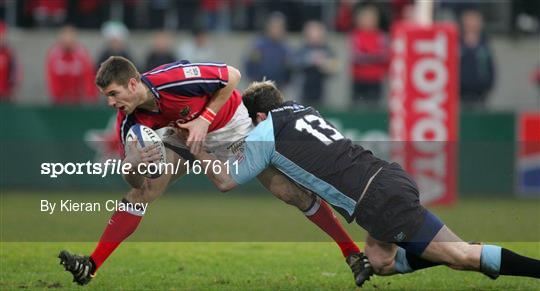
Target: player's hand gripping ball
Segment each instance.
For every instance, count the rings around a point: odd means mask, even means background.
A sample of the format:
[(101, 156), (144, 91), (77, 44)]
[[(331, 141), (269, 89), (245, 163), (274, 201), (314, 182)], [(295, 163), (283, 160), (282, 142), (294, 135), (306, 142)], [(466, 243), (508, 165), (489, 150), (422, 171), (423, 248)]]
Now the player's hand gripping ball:
[[(165, 170), (166, 156), (166, 150), (163, 142), (157, 133), (149, 127), (139, 124), (134, 124), (129, 130), (126, 137), (125, 149), (126, 155), (140, 155), (134, 159), (137, 165), (133, 165), (137, 167), (139, 163), (145, 164), (145, 167), (140, 167), (142, 175), (149, 178), (156, 178), (161, 176)], [(132, 153), (130, 147), (135, 141), (136, 144), (137, 153)]]

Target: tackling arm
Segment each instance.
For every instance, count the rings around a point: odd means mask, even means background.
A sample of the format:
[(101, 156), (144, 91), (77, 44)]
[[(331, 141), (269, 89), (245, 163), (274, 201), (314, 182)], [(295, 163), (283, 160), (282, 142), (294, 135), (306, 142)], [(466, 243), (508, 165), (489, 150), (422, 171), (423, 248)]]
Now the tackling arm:
[[(222, 172), (214, 173), (210, 171), (205, 173), (216, 186), (223, 192), (229, 191), (239, 185), (247, 182), (254, 178), (271, 165), (271, 161), (274, 150), (273, 135), (273, 131), (271, 118), (267, 118), (264, 122), (262, 122), (245, 138), (239, 146), (242, 150), (242, 152), (229, 160), (231, 165), (235, 164), (238, 166), (231, 168), (230, 172)], [(198, 153), (194, 154), (195, 158), (202, 161), (212, 163), (216, 162), (217, 158), (203, 150)]]

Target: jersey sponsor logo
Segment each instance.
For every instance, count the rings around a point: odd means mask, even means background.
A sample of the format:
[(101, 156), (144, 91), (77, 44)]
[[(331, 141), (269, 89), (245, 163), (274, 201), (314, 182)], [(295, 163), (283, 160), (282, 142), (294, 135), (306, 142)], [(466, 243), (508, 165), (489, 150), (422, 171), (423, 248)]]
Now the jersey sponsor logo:
[(173, 123), (179, 124), (177, 123), (183, 124), (188, 122), (194, 119), (199, 116), (200, 111), (192, 112), (191, 113), (191, 109), (189, 106), (185, 106), (182, 110), (179, 111), (179, 118), (174, 121)]
[(401, 232), (397, 234), (394, 237), (395, 241), (400, 242), (404, 241), (406, 238), (406, 234), (405, 236), (404, 232)]
[(245, 150), (245, 138), (242, 139), (237, 141), (228, 146), (227, 149), (235, 156), (237, 161), (240, 162), (242, 162), (245, 158), (244, 152)]
[(185, 77), (186, 78), (192, 78), (201, 77), (201, 73), (199, 68), (196, 66), (192, 66), (188, 67), (184, 67), (183, 69)]
[(294, 103), (291, 105), (287, 105), (271, 110), (271, 112), (275, 112), (275, 113), (287, 110), (292, 110), (294, 113), (306, 110), (312, 108), (310, 107), (306, 107), (300, 104)]
[(390, 134), (392, 140), (405, 141), (392, 148), (392, 160), (403, 165), (406, 171), (412, 175), (417, 182), (421, 193), (420, 199), (422, 203), (452, 204), (457, 198), (455, 189), (457, 184), (455, 179), (457, 167), (456, 146), (458, 127), (458, 103), (459, 99), (457, 85), (458, 79), (455, 58), (458, 53), (454, 44), (457, 40), (457, 31), (455, 25), (438, 24), (428, 28), (407, 24), (394, 26), (393, 33), (392, 56), (390, 68)]
[(185, 117), (187, 117), (190, 112), (191, 108), (188, 106), (186, 106), (179, 112), (180, 116)]

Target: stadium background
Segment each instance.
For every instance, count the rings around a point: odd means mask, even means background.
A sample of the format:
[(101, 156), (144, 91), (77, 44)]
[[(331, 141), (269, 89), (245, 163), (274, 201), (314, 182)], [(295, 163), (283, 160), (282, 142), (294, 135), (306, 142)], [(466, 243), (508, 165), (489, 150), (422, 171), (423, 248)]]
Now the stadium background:
[[(0, 102), (0, 142), (1, 242), (0, 289), (70, 287), (68, 279), (53, 263), (55, 251), (66, 247), (82, 252), (90, 252), (111, 213), (65, 213), (50, 215), (39, 211), (40, 200), (102, 201), (120, 198), (127, 188), (120, 177), (65, 176), (53, 179), (40, 174), (39, 167), (42, 162), (82, 162), (102, 158), (100, 150), (110, 153), (108, 139), (113, 112), (103, 103), (71, 105), (53, 104), (47, 91), (45, 58), (48, 50), (56, 40), (61, 24), (75, 19), (69, 7), (81, 2), (69, 1), (64, 21), (40, 23), (25, 11), (28, 3), (40, 1), (7, 1), (0, 1), (1, 18), (7, 23), (7, 42), (14, 49), (19, 66), (17, 87), (8, 101)], [(335, 247), (296, 210), (276, 200), (254, 183), (224, 196), (212, 188), (204, 177), (192, 175), (184, 178), (153, 204), (139, 229), (108, 263), (107, 269), (91, 288), (161, 289), (180, 288), (208, 289), (223, 288), (339, 289), (352, 288), (352, 281)], [(486, 103), (472, 109), (463, 108), (460, 113), (457, 169), (458, 201), (450, 206), (433, 206), (433, 210), (465, 239), (506, 243), (536, 258), (540, 257), (540, 202), (537, 190), (524, 195), (520, 189), (520, 161), (529, 159), (539, 168), (536, 155), (523, 156), (519, 148), (539, 141), (524, 142), (520, 134), (520, 117), (523, 112), (540, 112), (539, 86), (534, 76), (540, 62), (538, 6), (526, 1), (482, 1), (471, 6), (483, 12), (497, 68), (495, 84)], [(350, 59), (346, 33), (334, 30), (335, 14), (341, 1), (245, 1), (257, 17), (240, 28), (234, 20), (237, 11), (217, 8), (214, 28), (208, 27), (218, 59), (243, 70), (247, 51), (263, 26), (263, 19), (275, 10), (282, 11), (289, 21), (288, 43), (297, 48), (302, 42), (301, 27), (309, 17), (319, 17), (329, 28), (328, 42), (337, 55), (339, 69), (328, 80), (321, 110), (347, 136), (388, 158), (388, 115), (386, 89), (380, 107), (366, 108), (351, 101)], [(130, 30), (128, 44), (136, 60), (143, 60), (160, 25), (173, 29), (173, 46), (177, 47), (191, 38), (189, 31), (201, 13), (203, 3), (222, 3), (213, 1), (185, 1), (186, 12), (176, 1), (155, 1), (169, 4), (162, 22), (140, 21), (141, 7), (154, 1), (96, 1), (106, 8), (100, 23), (79, 25), (78, 38), (95, 60), (105, 41), (100, 28), (104, 20), (124, 21)], [(411, 289), (534, 289), (540, 287), (536, 281), (507, 279), (492, 282), (473, 274), (454, 273), (438, 268), (398, 279), (381, 278), (368, 288)], [(452, 1), (436, 1), (435, 19), (452, 21)], [(388, 30), (393, 1), (376, 4), (385, 17), (382, 22)], [(300, 96), (301, 77), (295, 76), (286, 90), (289, 96)], [(355, 225), (348, 225), (349, 232), (361, 242), (365, 234)], [(143, 274), (149, 278), (137, 284), (126, 278), (135, 274)], [(227, 258), (213, 267), (214, 261), (201, 257), (205, 254)], [(154, 270), (163, 267), (164, 273), (151, 272), (140, 266), (145, 263)], [(144, 259), (143, 264), (133, 259), (132, 252)], [(245, 73), (240, 89), (248, 85)], [(169, 281), (156, 286), (158, 278)], [(38, 263), (32, 260), (34, 254), (40, 258)], [(540, 125), (533, 122), (533, 131)], [(188, 8), (195, 12), (190, 17)]]

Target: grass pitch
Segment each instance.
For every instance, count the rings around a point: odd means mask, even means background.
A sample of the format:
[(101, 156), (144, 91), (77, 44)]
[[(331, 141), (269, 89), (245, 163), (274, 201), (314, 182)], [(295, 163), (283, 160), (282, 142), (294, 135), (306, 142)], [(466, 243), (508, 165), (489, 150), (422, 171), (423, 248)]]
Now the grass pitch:
[[(136, 233), (113, 254), (100, 270), (97, 277), (87, 286), (81, 287), (71, 282), (71, 275), (63, 270), (56, 257), (61, 248), (83, 254), (90, 254), (110, 214), (105, 211), (97, 213), (59, 213), (51, 215), (39, 212), (40, 199), (55, 201), (63, 199), (101, 201), (118, 198), (122, 195), (107, 193), (52, 193), (2, 192), (1, 199), (0, 290), (39, 289), (138, 290), (351, 290), (355, 288), (351, 272), (341, 256), (338, 248), (296, 210), (267, 195), (263, 196), (235, 195), (225, 196), (213, 193), (196, 193), (190, 197), (170, 193), (152, 205)], [(465, 239), (488, 241), (501, 241), (500, 245), (535, 258), (540, 258), (538, 200), (482, 199), (466, 199), (455, 207), (433, 209), (437, 214)], [(441, 266), (405, 275), (374, 278), (366, 284), (366, 290), (540, 290), (540, 280), (511, 277), (493, 281), (480, 274), (469, 272), (459, 272)], [(364, 234), (357, 225), (351, 224), (346, 227), (356, 239), (362, 241)]]
[[(60, 249), (65, 248), (85, 253), (90, 253), (94, 247), (92, 243), (2, 243), (0, 290), (25, 289), (39, 289), (56, 288), (88, 290), (169, 290), (173, 289), (202, 290), (260, 290), (351, 290), (355, 288), (351, 273), (333, 244), (329, 243), (128, 243), (120, 247), (104, 265), (96, 277), (88, 286), (80, 287), (71, 282), (71, 275), (63, 270), (55, 257)], [(499, 278), (495, 282), (480, 274), (454, 271), (442, 266), (405, 275), (372, 278), (363, 289), (372, 290), (540, 290), (540, 280), (518, 278)], [(538, 244), (508, 243), (503, 245), (530, 256), (539, 257)]]

